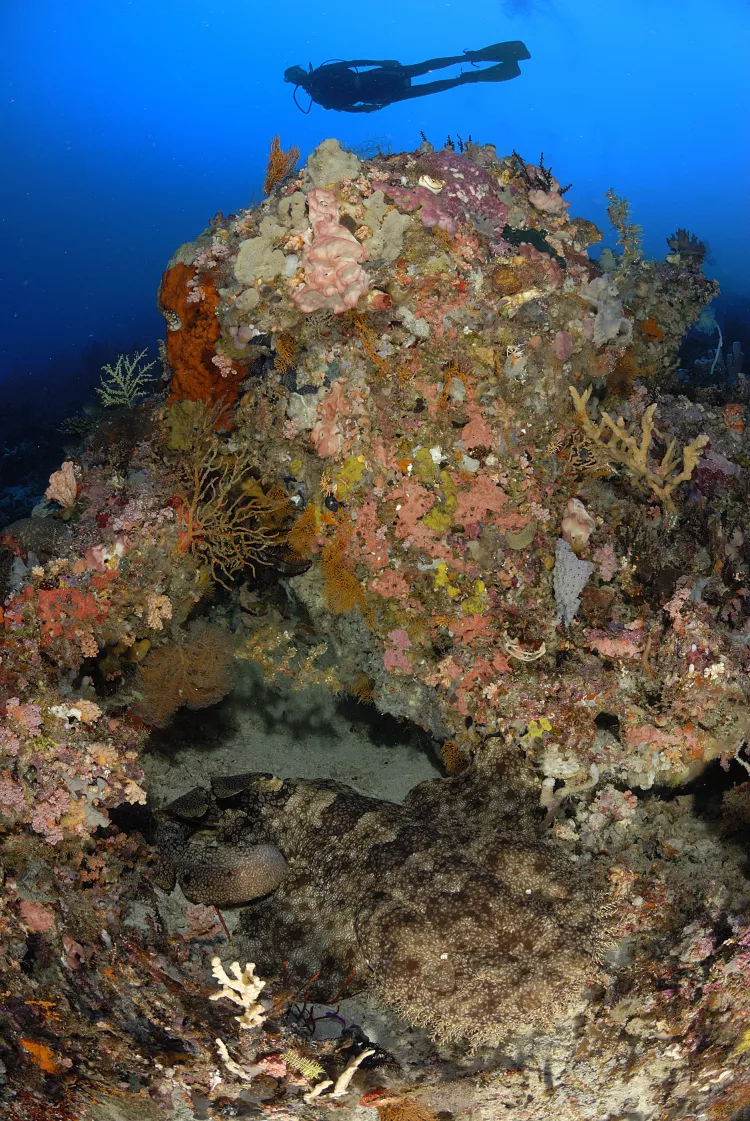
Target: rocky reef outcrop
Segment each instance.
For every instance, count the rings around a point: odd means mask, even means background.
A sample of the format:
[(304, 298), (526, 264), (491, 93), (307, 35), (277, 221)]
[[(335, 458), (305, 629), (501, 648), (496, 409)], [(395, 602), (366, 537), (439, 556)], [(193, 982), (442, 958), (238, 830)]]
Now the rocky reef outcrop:
[[(299, 171), (275, 141), (262, 204), (213, 222), (172, 257), (160, 285), (166, 391), (156, 392), (138, 355), (114, 366), (123, 379), (51, 480), (44, 503), (0, 534), (0, 877), (0, 1103), (9, 1120), (237, 1116), (359, 1116), (371, 1106), (383, 1121), (508, 1114), (579, 1121), (637, 1115), (647, 1121), (739, 1116), (748, 1103), (749, 821), (750, 542), (746, 522), (750, 460), (742, 385), (681, 397), (680, 342), (715, 294), (696, 236), (678, 230), (663, 261), (645, 259), (625, 200), (608, 196), (618, 249), (591, 255), (602, 233), (571, 207), (551, 168), (472, 143), (361, 158), (327, 139)], [(261, 774), (216, 777), (207, 751), (187, 789), (149, 782), (149, 754), (161, 751), (167, 773), (203, 718), (220, 739), (218, 705), (231, 702), (243, 661), (292, 690), (315, 686), (421, 734), (444, 776), (415, 786), (401, 804), (327, 780)]]

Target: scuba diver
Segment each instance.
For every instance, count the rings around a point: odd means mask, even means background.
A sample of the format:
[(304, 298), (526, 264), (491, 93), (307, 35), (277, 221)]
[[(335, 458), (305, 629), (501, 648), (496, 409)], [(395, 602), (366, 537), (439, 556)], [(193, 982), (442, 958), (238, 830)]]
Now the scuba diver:
[[(507, 81), (520, 75), (519, 61), (529, 59), (530, 55), (522, 41), (510, 41), (493, 45), (478, 51), (465, 51), (460, 55), (429, 60), (423, 63), (404, 65), (394, 60), (331, 60), (314, 69), (310, 63), (308, 71), (299, 66), (292, 66), (285, 71), (284, 80), (295, 85), (294, 100), (301, 112), (308, 113), (314, 101), (326, 109), (350, 112), (373, 112), (393, 103), (440, 92), (473, 82), (496, 82)], [(411, 79), (465, 61), (475, 67), (456, 76), (412, 86)], [(305, 110), (297, 102), (297, 90), (301, 86), (311, 98), (310, 106)], [(482, 68), (476, 66), (481, 61), (495, 64)]]

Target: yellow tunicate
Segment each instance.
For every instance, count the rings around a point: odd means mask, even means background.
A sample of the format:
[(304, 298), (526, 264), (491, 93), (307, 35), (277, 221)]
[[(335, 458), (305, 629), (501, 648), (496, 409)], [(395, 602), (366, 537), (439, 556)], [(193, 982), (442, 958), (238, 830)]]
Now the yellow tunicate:
[(449, 577), (446, 563), (441, 561), (438, 565), (435, 573), (434, 586), (437, 589), (445, 587), (449, 584)]
[(479, 579), (474, 582), (473, 589), (473, 595), (462, 602), (461, 608), (463, 613), (470, 615), (482, 614), (486, 607), (486, 587), (483, 580)]
[(542, 739), (544, 734), (552, 731), (552, 726), (550, 722), (547, 718), (543, 717), (538, 720), (532, 720), (528, 725), (526, 733), (522, 739), (528, 742), (535, 739)]
[(415, 452), (413, 459), (413, 468), (415, 476), (423, 483), (434, 483), (439, 477), (439, 468), (433, 459), (430, 450), (426, 448), (421, 448)]
[(438, 533), (443, 533), (449, 530), (453, 522), (452, 512), (447, 509), (446, 506), (436, 505), (423, 517), (422, 521), (428, 528)]
[(455, 492), (455, 485), (448, 471), (444, 469), (440, 471), (441, 492), (443, 497), (443, 502), (434, 506), (422, 519), (423, 523), (429, 528), (436, 532), (443, 533), (448, 531), (453, 523), (453, 514), (457, 505), (457, 498)]
[(453, 599), (460, 595), (460, 589), (453, 584), (454, 574), (449, 571), (445, 562), (440, 562), (435, 572), (434, 585), (436, 589), (444, 588), (448, 596)]
[(361, 481), (367, 470), (363, 456), (350, 456), (345, 461), (336, 477), (336, 498), (342, 499)]

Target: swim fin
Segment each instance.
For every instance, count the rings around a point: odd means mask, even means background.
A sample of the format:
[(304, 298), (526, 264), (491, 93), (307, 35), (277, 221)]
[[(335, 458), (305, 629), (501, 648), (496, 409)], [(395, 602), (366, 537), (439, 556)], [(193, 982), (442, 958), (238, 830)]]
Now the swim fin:
[(499, 63), (490, 67), (465, 70), (456, 80), (456, 85), (478, 82), (497, 82), (510, 80), (521, 75), (521, 70), (517, 61), (512, 59), (507, 62)]
[(525, 60), (531, 57), (523, 41), (509, 41), (492, 45), (477, 51), (464, 51), (466, 58), (472, 62), (505, 62)]

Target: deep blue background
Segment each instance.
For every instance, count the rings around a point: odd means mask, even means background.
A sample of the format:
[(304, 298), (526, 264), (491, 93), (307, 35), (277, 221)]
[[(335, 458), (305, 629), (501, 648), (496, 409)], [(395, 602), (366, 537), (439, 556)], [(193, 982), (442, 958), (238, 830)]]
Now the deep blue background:
[[(164, 327), (153, 302), (160, 274), (176, 246), (200, 232), (218, 209), (230, 213), (259, 198), (269, 139), (275, 133), (305, 154), (328, 135), (352, 145), (375, 139), (394, 150), (418, 146), (420, 129), (439, 147), (448, 133), (496, 143), (500, 155), (515, 149), (534, 162), (542, 149), (562, 183), (572, 182), (570, 211), (607, 228), (604, 193), (609, 186), (629, 197), (649, 254), (664, 256), (666, 236), (683, 225), (709, 243), (709, 271), (739, 308), (747, 310), (750, 223), (749, 86), (750, 8), (746, 0), (569, 0), (451, 0), (371, 0), (359, 5), (333, 0), (325, 3), (182, 0), (0, 0), (0, 38), (3, 48), (0, 329), (0, 376), (6, 406), (39, 391), (34, 407), (45, 408), (45, 392), (88, 393), (102, 355), (153, 344)], [(326, 112), (315, 105), (306, 117), (296, 109), (282, 73), (288, 65), (362, 56), (412, 62), (519, 37), (532, 54), (519, 79), (497, 85), (479, 84), (365, 115)], [(86, 346), (94, 348), (82, 365), (79, 357)]]

